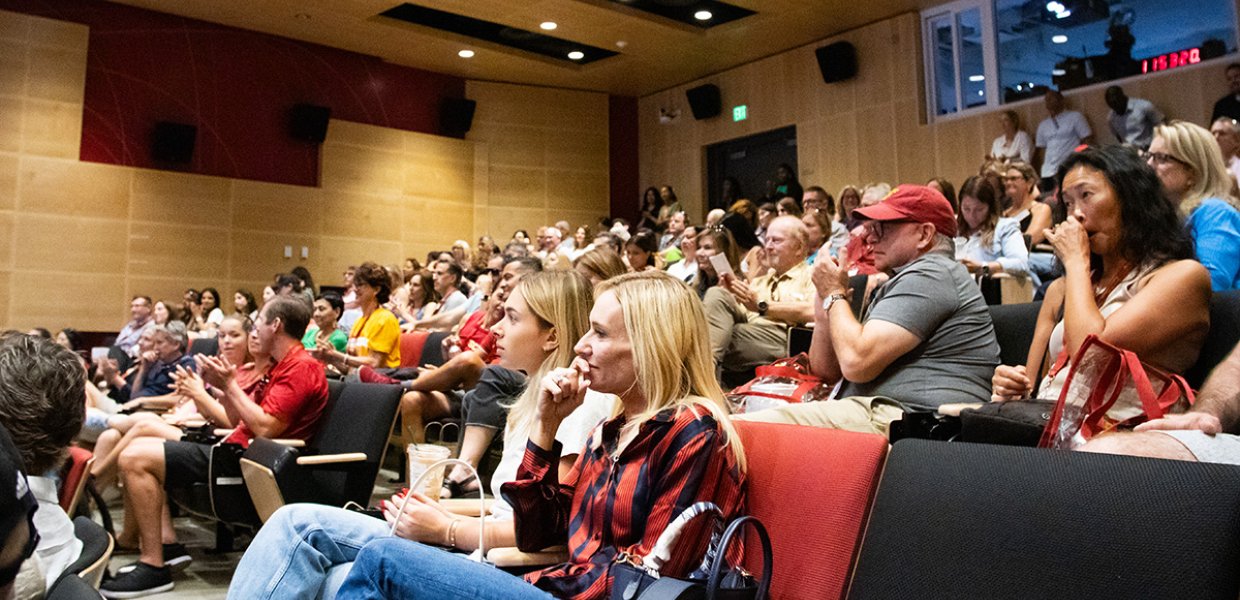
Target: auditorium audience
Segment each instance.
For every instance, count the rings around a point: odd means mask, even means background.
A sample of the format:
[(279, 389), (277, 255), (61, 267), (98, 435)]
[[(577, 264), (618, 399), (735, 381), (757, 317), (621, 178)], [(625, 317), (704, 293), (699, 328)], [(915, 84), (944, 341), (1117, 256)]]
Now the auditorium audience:
[(658, 243), (653, 232), (647, 231), (641, 231), (629, 239), (624, 246), (624, 256), (630, 271), (635, 272), (658, 269)]
[(595, 287), (602, 282), (627, 272), (628, 268), (621, 256), (608, 245), (602, 245), (594, 248), (581, 255), (574, 263), (574, 269), (585, 277)]
[(422, 269), (413, 273), (407, 281), (404, 287), (404, 292), (396, 298), (403, 297), (403, 301), (396, 302), (394, 312), (402, 322), (402, 330), (411, 331), (419, 320), (433, 314), (438, 310), (440, 298), (433, 285), (433, 274), (428, 269)]
[(958, 238), (964, 241), (957, 248), (956, 257), (970, 272), (985, 277), (1001, 273), (1022, 277), (1028, 275), (1028, 254), (1017, 219), (999, 217), (1001, 212), (999, 194), (990, 180), (981, 176), (972, 176), (965, 181), (960, 192), (960, 209), (957, 219)]
[(939, 192), (944, 196), (957, 214), (959, 213), (959, 203), (955, 189), (952, 183), (946, 179), (941, 177), (935, 177), (926, 182), (926, 186)]
[(828, 382), (844, 381), (836, 401), (795, 404), (742, 415), (738, 418), (771, 422), (781, 422), (886, 434), (889, 422), (901, 418), (907, 408), (932, 409), (943, 403), (985, 400), (988, 379), (998, 361), (999, 349), (989, 313), (979, 289), (953, 253), (956, 219), (947, 200), (938, 192), (923, 186), (901, 185), (883, 202), (856, 210), (862, 220), (867, 244), (873, 244), (876, 267), (892, 278), (875, 292), (859, 320), (851, 311), (848, 272), (836, 261), (821, 255), (812, 272), (817, 295), (812, 305), (815, 324), (810, 355), (813, 372)]
[(338, 325), (339, 318), (343, 311), (344, 304), (339, 295), (333, 292), (325, 292), (316, 298), (313, 305), (312, 320), (302, 339), (303, 346), (308, 350), (313, 350), (320, 346), (333, 348), (340, 352), (346, 352), (348, 345), (348, 333)]
[(669, 216), (664, 234), (659, 238), (658, 251), (663, 252), (678, 246), (682, 235), (688, 222), (686, 215), (683, 211), (679, 211)]
[(136, 344), (143, 331), (152, 324), (152, 310), (150, 296), (135, 296), (131, 299), (130, 308), (130, 321), (122, 328), (117, 337), (114, 345), (132, 357), (137, 357)]
[[(486, 520), (487, 548), (515, 546), (516, 542), (511, 508), (498, 492), (502, 484), (515, 480), (536, 416), (539, 388), (537, 383), (554, 368), (568, 367), (575, 356), (572, 343), (589, 330), (588, 313), (592, 300), (589, 283), (572, 272), (548, 272), (524, 278), (505, 303), (503, 319), (494, 326), (500, 360), (464, 399), (467, 441), (471, 430), (481, 430), (492, 436), (503, 427), (504, 455), (491, 480), (495, 501)], [(386, 521), (331, 507), (306, 504), (285, 506), (275, 513), (246, 552), (231, 582), (230, 598), (333, 598), (359, 549), (369, 541), (390, 535), (390, 523), (399, 519), (396, 535), (405, 539), (448, 546), (448, 550), (470, 552), (478, 547), (478, 518), (453, 516), (432, 499), (417, 493), (406, 505), (398, 494), (383, 503)], [(554, 438), (562, 447), (555, 463), (561, 477), (567, 477), (595, 424), (613, 415), (615, 397), (590, 391), (581, 406), (559, 425)], [(469, 456), (463, 447), (461, 457), (475, 465), (479, 455)]]
[[(503, 495), (513, 505), (516, 547), (528, 551), (568, 543), (568, 562), (519, 577), (441, 550), (396, 537), (382, 537), (362, 547), (338, 594), (341, 598), (429, 597), (467, 578), (476, 597), (504, 599), (538, 595), (530, 584), (555, 597), (591, 596), (607, 597), (611, 560), (624, 552), (644, 557), (673, 517), (697, 501), (712, 501), (727, 521), (740, 512), (744, 504), (744, 451), (727, 415), (710, 356), (700, 304), (685, 285), (662, 273), (627, 274), (602, 285), (590, 317), (591, 328), (577, 344), (573, 368), (555, 369), (538, 383), (539, 397), (525, 455), (514, 481), (501, 486)], [(571, 472), (562, 479), (556, 466), (564, 449), (554, 437), (560, 425), (583, 401), (588, 390), (621, 396), (622, 412), (596, 430)], [(661, 569), (663, 576), (682, 577), (697, 566), (710, 530), (699, 520), (687, 526), (674, 553)], [(606, 510), (609, 519), (591, 518)]]
[(1230, 63), (1225, 70), (1225, 74), (1229, 89), (1227, 94), (1220, 98), (1214, 105), (1211, 117), (1211, 121), (1224, 117), (1240, 120), (1240, 63)]
[(660, 211), (663, 203), (657, 187), (647, 187), (643, 194), (640, 209), (640, 215), (637, 225), (637, 229), (655, 229), (658, 224)]
[(1020, 126), (1019, 114), (1013, 110), (1006, 110), (999, 114), (1002, 133), (992, 142), (992, 146), (987, 158), (1003, 161), (1010, 161), (1017, 160), (1030, 163), (1032, 156), (1032, 146), (1029, 136)]
[(804, 225), (796, 217), (784, 216), (772, 220), (761, 255), (769, 273), (746, 282), (732, 274), (721, 277), (724, 285), (708, 288), (703, 299), (710, 331), (709, 339), (714, 357), (725, 370), (740, 371), (770, 362), (785, 355), (789, 326), (802, 325), (812, 320), (814, 290), (810, 277), (812, 268), (806, 263), (808, 234)]
[(678, 254), (680, 258), (675, 262), (667, 267), (668, 274), (682, 281), (689, 282), (695, 278), (698, 271), (696, 239), (699, 230), (693, 226), (684, 227), (679, 240)]
[(1105, 90), (1105, 101), (1110, 110), (1108, 114), (1108, 122), (1111, 132), (1119, 144), (1125, 144), (1141, 150), (1147, 149), (1152, 139), (1154, 127), (1164, 122), (1165, 116), (1150, 102), (1144, 99), (1128, 97), (1121, 86), (1113, 85)]
[(838, 219), (845, 227), (850, 232), (860, 224), (860, 220), (853, 217), (853, 211), (860, 207), (860, 193), (857, 187), (850, 185), (846, 185), (841, 190), (839, 194), (839, 210)]
[(245, 289), (237, 289), (234, 295), (234, 310), (232, 314), (244, 316), (252, 321), (256, 318), (258, 306), (254, 296), (251, 292)]
[[(777, 202), (783, 198), (790, 197), (794, 199), (794, 203), (798, 201), (803, 195), (804, 191), (797, 178), (795, 171), (791, 165), (786, 163), (781, 163), (776, 169), (773, 187), (767, 195), (767, 201), (772, 202)], [(772, 187), (772, 183), (768, 183), (768, 187)]]
[(797, 200), (790, 197), (785, 197), (776, 202), (776, 216), (791, 216), (799, 218), (804, 214)]
[(7, 430), (29, 474), (26, 480), (38, 504), (32, 522), (38, 537), (32, 558), (23, 563), (17, 575), (16, 588), (19, 599), (42, 597), (42, 590), (51, 588), (68, 566), (79, 558), (84, 544), (75, 536), (73, 523), (61, 508), (58, 498), (58, 483), (52, 476), (67, 457), (67, 448), (83, 424), (83, 399), (85, 395), (85, 372), (77, 356), (49, 340), (13, 332), (0, 334), (0, 426)]
[(170, 305), (167, 301), (160, 300), (155, 303), (151, 311), (151, 317), (155, 324), (165, 324), (171, 321), (181, 321), (181, 310), (175, 305)]
[(1058, 90), (1048, 90), (1044, 96), (1044, 104), (1049, 116), (1037, 126), (1035, 144), (1034, 165), (1041, 165), (1041, 176), (1046, 184), (1039, 187), (1045, 190), (1050, 190), (1059, 167), (1075, 148), (1083, 144), (1093, 144), (1094, 135), (1084, 116), (1079, 112), (1067, 110), (1064, 97)]
[[(1211, 124), (1210, 131), (1219, 145), (1224, 162), (1233, 180), (1233, 185), (1240, 180), (1240, 125), (1237, 120), (1230, 117), (1220, 117)], [(1237, 188), (1233, 188), (1233, 194)]]
[(1198, 259), (1209, 272), (1214, 292), (1240, 288), (1240, 202), (1233, 193), (1233, 185), (1217, 143), (1206, 129), (1183, 120), (1155, 127), (1154, 139), (1146, 158), (1157, 174), (1168, 197), (1186, 218), (1186, 224)]
[[(326, 403), (328, 390), (323, 368), (302, 347), (300, 340), (310, 319), (310, 306), (298, 299), (277, 298), (266, 304), (254, 326), (259, 352), (270, 354), (274, 363), (268, 375), (268, 383), (256, 389), (252, 398), (242, 389), (235, 365), (225, 358), (199, 355), (197, 360), (204, 380), (213, 387), (224, 391), (221, 401), (227, 412), (237, 416), (237, 427), (223, 441), (247, 447), (254, 436), (308, 440), (317, 432)], [(167, 511), (164, 488), (182, 487), (206, 481), (212, 445), (141, 437), (129, 445), (120, 457), (120, 469), (125, 482), (126, 515), (136, 529), (140, 552), (134, 567), (102, 585), (104, 597), (130, 597), (170, 590), (174, 586), (167, 560), (174, 557), (164, 550), (176, 548), (177, 539)], [(133, 533), (127, 529), (118, 534), (119, 539), (132, 539)]]
[(772, 219), (778, 216), (778, 208), (776, 204), (772, 202), (767, 202), (758, 206), (756, 211), (757, 219), (757, 226), (753, 233), (761, 243), (764, 241), (766, 232)]
[(1064, 268), (1066, 275), (1050, 284), (1040, 311), (1026, 365), (1002, 365), (993, 370), (992, 400), (1001, 401), (1037, 398), (1057, 399), (1069, 373), (1072, 357), (1088, 335), (1095, 334), (1105, 341), (1136, 353), (1143, 361), (1173, 372), (1182, 372), (1195, 361), (1209, 325), (1210, 276), (1204, 267), (1193, 259), (1192, 243), (1175, 209), (1161, 191), (1158, 176), (1129, 148), (1115, 146), (1089, 149), (1070, 155), (1059, 170), (1060, 195), (1069, 209), (1068, 219), (1046, 234)]
[(215, 331), (224, 317), (224, 313), (220, 305), (219, 293), (215, 288), (206, 287), (199, 294), (199, 302), (192, 306), (192, 317), (191, 322), (187, 324), (187, 331), (190, 339), (215, 337)]
[[(362, 313), (351, 329), (345, 353), (330, 346), (317, 345), (311, 353), (313, 357), (346, 375), (359, 366), (394, 368), (400, 366), (400, 326), (397, 317), (381, 305), (388, 300), (391, 290), (391, 279), (384, 268), (373, 262), (365, 262), (356, 268), (353, 279), (354, 287)], [(305, 324), (297, 337), (304, 335)], [(311, 308), (307, 305), (307, 315)]]
[(740, 272), (740, 260), (737, 245), (728, 229), (720, 227), (706, 229), (698, 234), (696, 241), (697, 249), (698, 274), (692, 284), (699, 298), (703, 298), (709, 289), (721, 283), (720, 275), (711, 260), (712, 256), (720, 254), (724, 256), (730, 269), (734, 273)]
[(663, 185), (659, 191), (662, 205), (659, 210), (655, 231), (659, 231), (666, 227), (667, 223), (676, 212), (683, 212), (684, 209), (671, 185)]

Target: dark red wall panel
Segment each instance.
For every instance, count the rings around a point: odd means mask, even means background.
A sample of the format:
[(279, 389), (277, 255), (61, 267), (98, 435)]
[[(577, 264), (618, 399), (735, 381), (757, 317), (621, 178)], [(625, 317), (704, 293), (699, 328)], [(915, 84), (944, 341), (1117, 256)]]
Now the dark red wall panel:
[(623, 217), (635, 224), (640, 214), (639, 202), (638, 101), (635, 97), (609, 96), (609, 151), (610, 173), (610, 213), (612, 217)]
[(318, 145), (292, 139), (287, 132), (287, 113), (296, 102), (330, 106), (333, 118), (437, 135), (440, 103), (444, 97), (464, 97), (463, 78), (388, 64), (377, 58), (298, 41), (95, 0), (0, 0), (0, 9), (82, 23), (90, 27), (81, 154), (81, 160), (156, 169), (150, 155), (150, 135), (156, 121), (175, 121), (198, 126), (193, 162), (183, 168), (186, 172), (303, 185), (318, 184)]

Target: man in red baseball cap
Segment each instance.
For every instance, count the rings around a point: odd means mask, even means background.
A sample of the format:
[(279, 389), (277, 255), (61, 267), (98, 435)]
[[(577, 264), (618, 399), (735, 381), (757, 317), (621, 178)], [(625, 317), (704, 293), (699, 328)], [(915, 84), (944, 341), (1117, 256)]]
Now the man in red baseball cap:
[(855, 210), (853, 215), (864, 220), (865, 242), (872, 247), (876, 268), (891, 278), (875, 290), (860, 319), (851, 311), (847, 263), (840, 265), (820, 251), (812, 276), (817, 293), (814, 334), (810, 354), (813, 372), (829, 382), (844, 380), (838, 395), (841, 401), (795, 404), (741, 416), (745, 419), (803, 424), (886, 434), (888, 425), (909, 410), (935, 410), (940, 404), (990, 400), (990, 378), (999, 360), (999, 350), (988, 309), (974, 280), (954, 256), (955, 214), (940, 192), (924, 186), (901, 185), (879, 204)]

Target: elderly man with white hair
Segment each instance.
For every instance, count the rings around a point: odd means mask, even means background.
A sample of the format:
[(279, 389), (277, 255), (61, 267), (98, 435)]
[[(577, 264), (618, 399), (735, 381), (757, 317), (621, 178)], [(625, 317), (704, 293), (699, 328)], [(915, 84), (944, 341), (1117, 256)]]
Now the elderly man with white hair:
[(1225, 116), (1216, 118), (1209, 129), (1218, 143), (1229, 172), (1235, 181), (1240, 181), (1240, 123), (1230, 117)]

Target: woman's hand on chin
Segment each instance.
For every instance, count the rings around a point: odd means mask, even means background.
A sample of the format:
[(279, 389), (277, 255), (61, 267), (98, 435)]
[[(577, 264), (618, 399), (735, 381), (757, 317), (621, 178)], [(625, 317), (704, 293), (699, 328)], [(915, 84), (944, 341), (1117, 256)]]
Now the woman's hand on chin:
[(574, 360), (571, 367), (554, 369), (545, 376), (540, 384), (540, 392), (537, 412), (538, 420), (553, 431), (566, 418), (584, 401), (585, 394), (590, 384), (588, 377), (589, 368), (585, 361), (579, 358)]
[(1055, 253), (1064, 264), (1065, 268), (1083, 266), (1086, 270), (1089, 266), (1090, 242), (1089, 234), (1076, 218), (1070, 215), (1067, 219), (1054, 228), (1043, 230), (1048, 242), (1054, 247)]

